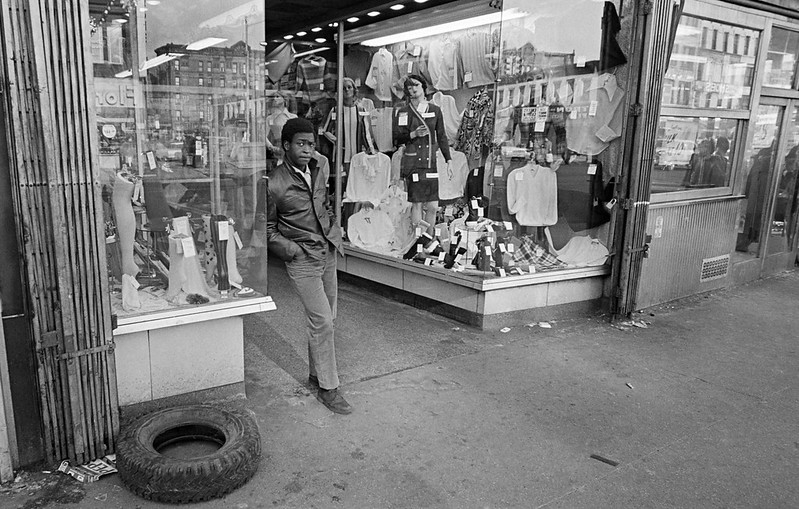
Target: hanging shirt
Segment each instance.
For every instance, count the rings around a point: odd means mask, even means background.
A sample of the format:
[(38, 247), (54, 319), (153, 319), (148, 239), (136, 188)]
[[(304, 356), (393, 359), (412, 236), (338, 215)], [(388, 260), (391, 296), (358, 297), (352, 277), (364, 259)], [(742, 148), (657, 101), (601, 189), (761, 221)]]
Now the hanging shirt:
[(494, 110), (493, 101), (485, 89), (481, 89), (470, 98), (464, 111), (458, 133), (455, 148), (465, 153), (469, 162), (470, 168), (475, 168), (480, 165), (483, 149), (491, 144), (493, 138), (494, 116)]
[(411, 204), (407, 200), (407, 193), (401, 189), (399, 185), (391, 185), (383, 201), (378, 208), (388, 214), (392, 224), (392, 237), (390, 244), (392, 254), (403, 255), (408, 249), (416, 240), (415, 231), (411, 221)]
[(566, 137), (568, 149), (583, 155), (597, 155), (607, 148), (610, 142), (620, 136), (623, 117), (623, 109), (624, 91), (618, 87), (615, 75), (609, 74), (603, 74), (589, 79), (579, 78), (575, 79), (573, 104), (569, 107), (571, 112), (566, 120)]
[(372, 252), (387, 253), (391, 252), (391, 242), (393, 238), (393, 225), (391, 220), (386, 212), (375, 208), (371, 209), (363, 208), (361, 210), (349, 217), (347, 224), (347, 236), (351, 243), (355, 246)]
[(395, 81), (392, 88), (393, 93), (400, 98), (404, 97), (404, 81), (409, 74), (415, 74), (423, 76), (427, 74), (427, 66), (422, 57), (422, 47), (409, 43), (399, 43), (393, 53), (395, 65)]
[(365, 84), (374, 90), (375, 96), (382, 101), (392, 101), (392, 96), (391, 86), (394, 82), (394, 57), (386, 48), (381, 48), (373, 57)]
[(492, 51), (491, 38), (487, 32), (483, 31), (471, 30), (458, 40), (459, 56), (462, 63), (462, 75), (465, 86), (472, 87), (476, 87), (494, 84), (496, 80), (496, 73), (491, 64), (491, 58)]
[(555, 171), (545, 167), (530, 163), (513, 171), (508, 175), (507, 188), (508, 211), (516, 216), (516, 221), (523, 226), (545, 226), (554, 225), (557, 221), (557, 179)]
[(389, 187), (391, 172), (391, 159), (385, 154), (381, 153), (369, 154), (360, 151), (352, 157), (346, 191), (346, 202), (353, 202), (368, 201), (377, 206), (386, 193)]
[(461, 79), (460, 67), (458, 63), (458, 46), (457, 41), (451, 39), (445, 35), (445, 36), (433, 38), (429, 46), (428, 71), (430, 75), (432, 87), (438, 90), (453, 90), (458, 89)]
[(587, 236), (575, 236), (570, 239), (565, 246), (555, 253), (558, 259), (570, 266), (577, 267), (603, 265), (606, 261), (609, 254), (608, 249), (597, 240)]
[(441, 108), (447, 137), (450, 143), (454, 143), (457, 138), (457, 134), (461, 121), (462, 114), (459, 112), (454, 98), (439, 91), (432, 96), (431, 102)]
[(392, 137), (392, 121), (394, 111), (392, 107), (386, 107), (372, 110), (370, 119), (377, 149), (382, 152), (388, 152), (394, 148)]
[(298, 64), (298, 86), (300, 91), (307, 93), (311, 101), (318, 101), (326, 97), (324, 86), (325, 67), (327, 63), (326, 59), (315, 55), (311, 55), (300, 60)]
[[(371, 99), (364, 98), (357, 100), (353, 106), (345, 106), (342, 118), (343, 129), (344, 163), (349, 163), (354, 154), (363, 151), (376, 151), (377, 147), (373, 136), (372, 125), (372, 113), (374, 109), (374, 105)], [(333, 108), (328, 115), (324, 128), (324, 136), (335, 145), (336, 121), (337, 109)]]
[(344, 75), (354, 80), (357, 87), (363, 85), (369, 72), (372, 59), (372, 53), (356, 47), (347, 46), (347, 51), (344, 57)]
[(292, 46), (287, 43), (283, 43), (264, 59), (268, 62), (266, 65), (266, 73), (269, 80), (273, 84), (277, 83), (288, 70), (293, 60), (293, 55)]
[(437, 157), (437, 166), (439, 185), (439, 198), (442, 200), (449, 200), (458, 198), (463, 196), (467, 179), (469, 174), (469, 168), (466, 156), (462, 152), (451, 150), (452, 161), (451, 168), (453, 176), (449, 176), (447, 170), (447, 163), (443, 155), (439, 150)]

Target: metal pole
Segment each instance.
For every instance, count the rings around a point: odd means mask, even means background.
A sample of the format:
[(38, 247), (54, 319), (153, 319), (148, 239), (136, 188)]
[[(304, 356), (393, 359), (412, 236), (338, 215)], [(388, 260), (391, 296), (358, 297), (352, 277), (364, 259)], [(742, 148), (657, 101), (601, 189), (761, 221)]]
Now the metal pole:
[(337, 51), (338, 69), (336, 114), (336, 136), (337, 142), (335, 146), (335, 207), (336, 221), (339, 226), (341, 225), (342, 176), (344, 151), (343, 146), (343, 89), (344, 67), (344, 51), (343, 38), (344, 32), (343, 27), (344, 25), (343, 20), (338, 22)]

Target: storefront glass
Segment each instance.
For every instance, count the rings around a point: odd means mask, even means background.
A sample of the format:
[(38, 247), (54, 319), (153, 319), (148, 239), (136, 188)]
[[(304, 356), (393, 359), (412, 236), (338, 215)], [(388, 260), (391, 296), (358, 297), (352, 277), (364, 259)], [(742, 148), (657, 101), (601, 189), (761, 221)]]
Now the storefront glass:
[(750, 144), (746, 150), (747, 172), (745, 176), (746, 183), (744, 193), (746, 197), (744, 217), (740, 224), (736, 246), (736, 250), (739, 254), (752, 257), (760, 255), (761, 229), (771, 193), (771, 175), (776, 163), (777, 146), (780, 135), (780, 128), (785, 111), (784, 107), (776, 105), (759, 105)]
[[(514, 277), (538, 272), (606, 264), (608, 256), (608, 228), (613, 205), (613, 178), (619, 168), (625, 93), (626, 51), (617, 37), (622, 29), (617, 3), (580, 0), (536, 3), (534, 9), (528, 1), (506, 0), (501, 11), (484, 1), (456, 2), (419, 18), (344, 32), (345, 107), (343, 168), (346, 173), (342, 214), (350, 251), (423, 265), (434, 271), (454, 271), (482, 278)], [(404, 84), (411, 78), (411, 83), (424, 82), (426, 99), (409, 101)], [(334, 123), (336, 113), (330, 113), (326, 130)], [(429, 130), (416, 130), (424, 121)]]
[(799, 32), (788, 30), (774, 26), (772, 33), (764, 69), (763, 86), (787, 89), (796, 88), (796, 72), (799, 59)]
[(760, 37), (760, 31), (683, 14), (677, 27), (672, 54), (662, 87), (661, 116), (659, 120), (651, 180), (651, 192), (655, 195), (680, 192), (671, 198), (665, 194), (662, 199), (679, 199), (732, 192), (733, 169), (739, 166), (735, 160), (736, 146), (750, 107), (755, 64)]
[(767, 254), (791, 251), (795, 246), (795, 239), (797, 223), (799, 200), (799, 183), (796, 178), (799, 173), (799, 107), (795, 107), (790, 118), (784, 146), (785, 157), (779, 161), (778, 170), (779, 179), (769, 235)]
[(198, 3), (191, 0), (141, 2), (90, 0), (93, 76), (100, 152), (99, 156), (113, 311), (120, 317), (211, 302), (250, 298), (265, 290), (265, 246), (258, 215), (260, 180), (266, 169), (269, 150), (268, 113), (283, 109), (277, 95), (265, 89), (264, 52), (258, 43), (263, 40), (263, 2), (249, 1), (233, 7), (223, 0)]

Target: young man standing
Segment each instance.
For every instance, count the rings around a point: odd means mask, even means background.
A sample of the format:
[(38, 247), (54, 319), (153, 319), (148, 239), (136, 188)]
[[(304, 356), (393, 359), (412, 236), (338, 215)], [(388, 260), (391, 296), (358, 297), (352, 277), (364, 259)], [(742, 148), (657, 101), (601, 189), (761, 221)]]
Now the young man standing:
[(315, 137), (313, 125), (304, 118), (292, 118), (282, 128), (281, 145), (285, 153), (284, 161), (269, 174), (267, 209), (267, 244), (269, 251), (285, 261), (289, 277), (305, 308), (310, 336), (308, 345), (309, 365), (309, 385), (318, 386), (317, 399), (333, 412), (349, 415), (353, 409), (338, 391), (339, 383), (335, 353), (333, 321), (336, 315), (337, 293), (336, 256), (342, 251), (341, 232), (328, 205), (327, 183), (329, 170), (317, 167), (315, 157)]

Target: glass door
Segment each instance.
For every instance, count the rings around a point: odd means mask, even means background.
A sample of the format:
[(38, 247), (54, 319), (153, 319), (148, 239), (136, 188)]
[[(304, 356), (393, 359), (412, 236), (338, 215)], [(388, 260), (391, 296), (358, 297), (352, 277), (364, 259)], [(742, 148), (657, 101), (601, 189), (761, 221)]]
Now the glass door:
[(758, 107), (756, 119), (752, 127), (754, 131), (749, 137), (744, 159), (747, 171), (744, 175), (745, 182), (744, 193), (746, 197), (745, 208), (736, 243), (736, 261), (761, 256), (762, 251), (764, 220), (768, 213), (772, 187), (772, 177), (776, 164), (781, 128), (786, 106), (778, 100), (773, 102), (764, 99)]
[(794, 106), (789, 110), (789, 116), (785, 130), (785, 140), (781, 154), (776, 159), (778, 185), (768, 231), (767, 244), (767, 254), (787, 253), (796, 248), (796, 234), (799, 184), (797, 186), (797, 173), (799, 173), (799, 106)]

